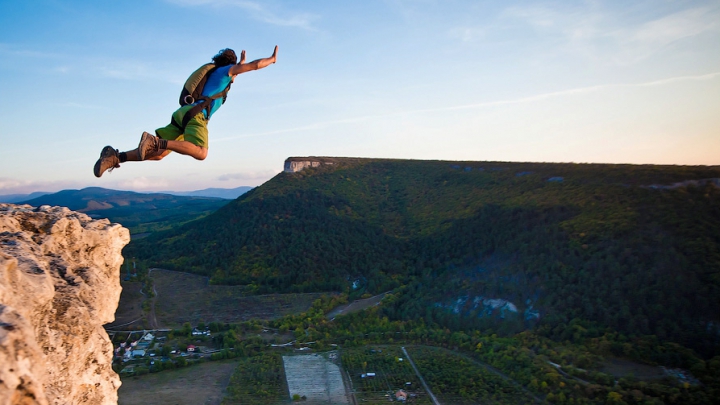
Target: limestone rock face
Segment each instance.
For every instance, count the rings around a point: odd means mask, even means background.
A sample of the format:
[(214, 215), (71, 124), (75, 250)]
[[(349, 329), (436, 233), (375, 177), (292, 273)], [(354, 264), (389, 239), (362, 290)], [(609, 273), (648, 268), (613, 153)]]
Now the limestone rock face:
[(284, 165), (284, 171), (291, 173), (298, 172), (302, 170), (307, 167), (318, 167), (323, 163), (316, 161), (286, 161)]
[(112, 369), (113, 347), (102, 325), (113, 321), (121, 290), (119, 273), (122, 262), (121, 250), (130, 240), (128, 230), (107, 220), (93, 220), (89, 216), (60, 207), (44, 206), (37, 208), (0, 203), (0, 405), (13, 404), (117, 404), (120, 379)]
[(306, 168), (310, 168), (319, 167), (323, 165), (332, 165), (336, 164), (337, 159), (324, 157), (289, 157), (284, 163), (284, 172), (289, 173), (295, 173), (301, 171)]

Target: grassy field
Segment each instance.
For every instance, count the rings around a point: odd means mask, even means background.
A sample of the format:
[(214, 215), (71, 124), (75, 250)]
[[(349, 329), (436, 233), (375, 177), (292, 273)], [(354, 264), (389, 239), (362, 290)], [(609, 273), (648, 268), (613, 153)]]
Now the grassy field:
[(606, 358), (602, 365), (600, 371), (618, 378), (631, 376), (641, 380), (649, 380), (662, 378), (666, 376), (666, 375), (660, 367), (642, 364), (618, 358)]
[(188, 321), (194, 325), (200, 322), (212, 322), (235, 323), (252, 319), (274, 319), (285, 315), (299, 313), (309, 309), (313, 301), (319, 298), (322, 294), (292, 294), (248, 295), (245, 286), (235, 286), (208, 285), (208, 278), (187, 273), (157, 269), (152, 269), (150, 273), (157, 295), (155, 314), (159, 325), (163, 327), (177, 327)]
[(119, 405), (144, 405), (148, 404), (161, 405), (219, 405), (226, 393), (226, 388), (238, 364), (236, 360), (202, 363), (189, 367), (136, 377), (122, 378), (122, 385), (119, 390)]

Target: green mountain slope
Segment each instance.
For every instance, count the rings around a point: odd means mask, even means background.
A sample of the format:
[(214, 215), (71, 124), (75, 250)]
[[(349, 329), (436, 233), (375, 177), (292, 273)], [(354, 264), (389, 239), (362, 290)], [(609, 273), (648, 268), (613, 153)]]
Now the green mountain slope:
[(334, 159), (334, 164), (279, 175), (202, 220), (131, 244), (128, 251), (159, 266), (211, 276), (214, 283), (247, 284), (259, 292), (299, 292), (340, 290), (375, 293), (395, 289), (394, 297), (383, 309), (392, 319), (422, 318), (454, 328), (485, 328), (498, 318), (506, 319), (501, 328), (511, 331), (536, 325), (548, 335), (562, 339), (599, 334), (605, 327), (632, 335), (653, 335), (710, 353), (717, 353), (720, 315), (720, 167), (710, 167), (415, 161), (359, 159)]
[(65, 190), (52, 194), (48, 194), (23, 202), (34, 206), (45, 205), (52, 205), (65, 206), (73, 210), (85, 213), (95, 218), (107, 218), (130, 229), (132, 234), (168, 229), (181, 224), (197, 219), (210, 213), (227, 204), (227, 200), (217, 198), (197, 197), (186, 197), (157, 193), (149, 194), (100, 188), (95, 186), (79, 190)]

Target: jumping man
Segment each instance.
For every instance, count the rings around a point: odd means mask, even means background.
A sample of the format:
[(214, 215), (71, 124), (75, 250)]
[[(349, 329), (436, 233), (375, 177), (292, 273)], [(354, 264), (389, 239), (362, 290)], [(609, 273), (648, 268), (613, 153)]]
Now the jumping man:
[(264, 68), (276, 62), (278, 50), (277, 45), (271, 57), (259, 59), (245, 64), (245, 50), (241, 51), (240, 62), (232, 49), (224, 49), (212, 58), (215, 69), (210, 71), (202, 91), (202, 96), (196, 101), (190, 96), (184, 96), (188, 104), (181, 107), (173, 113), (170, 124), (155, 131), (156, 136), (143, 131), (138, 148), (122, 153), (110, 146), (104, 147), (93, 171), (96, 177), (101, 177), (105, 171), (120, 167), (120, 163), (128, 161), (161, 160), (172, 151), (193, 157), (198, 160), (204, 160), (208, 152), (208, 133), (207, 124), (210, 118), (221, 106), (236, 75)]

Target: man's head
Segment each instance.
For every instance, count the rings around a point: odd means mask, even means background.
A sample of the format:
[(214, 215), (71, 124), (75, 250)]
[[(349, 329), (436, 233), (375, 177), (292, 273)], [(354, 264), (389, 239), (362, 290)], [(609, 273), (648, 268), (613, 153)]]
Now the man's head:
[(225, 66), (237, 63), (237, 58), (236, 53), (231, 49), (227, 48), (219, 51), (219, 53), (212, 58), (214, 64), (219, 67)]

